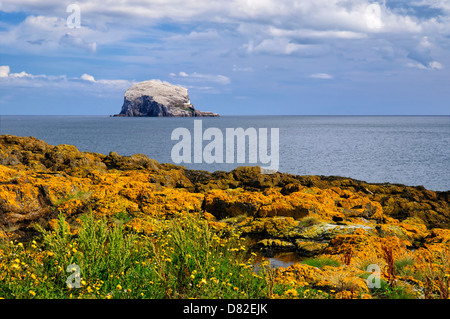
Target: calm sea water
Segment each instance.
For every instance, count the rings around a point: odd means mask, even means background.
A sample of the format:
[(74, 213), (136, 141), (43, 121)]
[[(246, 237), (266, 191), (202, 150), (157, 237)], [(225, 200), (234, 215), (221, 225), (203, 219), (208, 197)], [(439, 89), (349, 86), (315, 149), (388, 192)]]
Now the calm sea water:
[[(218, 118), (202, 118), (203, 129), (210, 127), (219, 128), (225, 136), (226, 128), (269, 128), (279, 128), (279, 154), (280, 162), (279, 171), (300, 175), (333, 175), (349, 177), (370, 182), (380, 183), (384, 182), (399, 183), (413, 186), (420, 185), (433, 190), (450, 190), (450, 116), (436, 117), (326, 116), (225, 116)], [(172, 131), (179, 127), (185, 127), (193, 133), (194, 119), (190, 118), (113, 118), (105, 116), (1, 116), (0, 121), (0, 134), (11, 134), (21, 136), (33, 136), (43, 140), (52, 145), (63, 144), (71, 144), (77, 146), (79, 150), (108, 154), (111, 150), (123, 155), (142, 153), (162, 163), (172, 163), (171, 149), (178, 142), (171, 140)], [(212, 171), (223, 170), (227, 171), (244, 164), (184, 164), (190, 168)]]

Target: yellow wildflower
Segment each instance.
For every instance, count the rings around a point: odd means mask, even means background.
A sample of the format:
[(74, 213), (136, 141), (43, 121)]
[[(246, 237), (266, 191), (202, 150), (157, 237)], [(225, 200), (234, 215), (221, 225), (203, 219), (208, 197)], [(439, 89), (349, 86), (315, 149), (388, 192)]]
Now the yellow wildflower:
[(298, 294), (297, 290), (293, 289), (288, 289), (290, 290), (286, 290), (284, 294), (288, 296), (292, 296), (294, 297), (298, 295)]
[(122, 288), (122, 287), (119, 283), (116, 287), (117, 290), (121, 290)]

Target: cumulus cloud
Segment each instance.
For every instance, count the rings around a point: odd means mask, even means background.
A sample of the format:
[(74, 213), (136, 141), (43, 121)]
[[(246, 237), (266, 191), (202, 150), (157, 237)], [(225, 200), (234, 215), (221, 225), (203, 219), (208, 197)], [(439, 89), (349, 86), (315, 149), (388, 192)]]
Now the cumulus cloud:
[(87, 81), (92, 82), (96, 82), (94, 77), (92, 75), (86, 74), (82, 74), (81, 79)]
[(5, 24), (0, 33), (0, 47), (9, 48), (14, 48), (15, 51), (37, 54), (57, 52), (68, 52), (73, 53), (77, 52), (84, 53), (88, 52), (93, 53), (97, 52), (99, 43), (106, 44), (114, 42), (124, 38), (123, 33), (118, 30), (115, 32), (110, 32), (106, 29), (97, 29), (84, 26), (75, 29), (67, 27), (67, 21), (63, 15), (56, 16), (40, 15), (30, 15), (18, 24)]
[[(385, 53), (389, 51), (397, 54), (394, 58), (403, 59), (402, 64), (419, 63), (426, 68), (437, 69), (443, 67), (432, 62), (440, 59), (435, 56), (435, 47), (449, 50), (444, 45), (450, 35), (450, 6), (446, 0), (431, 0), (401, 1), (401, 5), (417, 8), (428, 8), (430, 12), (438, 12), (443, 14), (418, 15), (419, 10), (398, 10), (393, 6), (393, 2), (365, 0), (316, 0), (312, 1), (244, 0), (217, 1), (203, 0), (194, 1), (174, 0), (157, 1), (153, 0), (127, 1), (103, 0), (77, 0), (81, 10), (81, 28), (71, 29), (66, 26), (66, 5), (57, 0), (30, 1), (26, 0), (1, 0), (0, 10), (7, 12), (26, 12), (31, 14), (22, 22), (9, 25), (0, 29), (0, 50), (6, 51), (11, 49), (34, 53), (61, 52), (97, 54), (103, 45), (113, 44), (115, 48), (126, 48), (128, 57), (133, 56), (133, 62), (150, 59), (148, 52), (154, 50), (161, 53), (167, 59), (210, 55), (214, 57), (235, 54), (246, 56), (261, 55), (316, 57), (330, 54), (341, 57), (359, 47), (366, 47), (381, 59), (387, 59)], [(227, 76), (198, 73), (177, 73), (170, 76), (188, 81), (208, 81), (224, 84), (231, 83)], [(427, 36), (430, 47), (424, 47), (416, 40)], [(182, 28), (166, 29), (167, 25), (183, 26)], [(116, 56), (117, 61), (124, 56)]]
[(0, 78), (4, 78), (8, 77), (10, 71), (10, 67), (8, 66), (0, 66)]
[[(386, 1), (354, 0), (321, 0), (307, 1), (287, 0), (281, 2), (277, 0), (239, 0), (221, 1), (199, 0), (195, 1), (173, 0), (156, 1), (152, 0), (131, 1), (99, 0), (78, 0), (82, 16), (82, 24), (92, 24), (96, 22), (113, 22), (117, 24), (126, 23), (132, 19), (139, 27), (143, 24), (155, 24), (168, 21), (186, 23), (200, 21), (206, 21), (220, 23), (234, 23), (249, 22), (290, 27), (301, 26), (305, 28), (335, 30), (368, 30), (375, 27), (385, 27), (389, 30), (400, 28), (403, 23), (403, 28), (413, 27), (414, 23), (421, 24), (418, 20), (399, 13), (387, 6)], [(0, 10), (8, 12), (23, 11), (63, 18), (68, 17), (65, 11), (67, 4), (57, 0), (43, 0), (39, 1), (19, 0), (3, 0), (0, 4)], [(405, 1), (405, 4), (427, 7), (450, 11), (447, 0), (418, 0), (414, 1)], [(199, 31), (192, 32), (191, 36), (215, 35), (215, 31), (211, 30), (206, 33)]]
[(4, 66), (0, 66), (0, 78), (31, 78), (34, 76), (30, 74), (29, 74), (24, 71), (22, 71), (19, 73), (10, 73), (10, 66), (6, 66), (8, 65)]

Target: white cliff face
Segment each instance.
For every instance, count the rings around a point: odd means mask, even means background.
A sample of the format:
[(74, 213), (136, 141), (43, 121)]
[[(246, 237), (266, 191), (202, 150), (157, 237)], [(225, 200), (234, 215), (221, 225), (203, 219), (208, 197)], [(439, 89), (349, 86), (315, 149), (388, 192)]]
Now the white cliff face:
[(172, 84), (158, 80), (151, 80), (138, 83), (134, 85), (126, 91), (121, 112), (118, 116), (170, 116), (175, 117), (212, 116), (218, 116), (217, 114), (209, 112), (203, 112), (195, 110), (189, 99), (188, 90), (184, 87), (172, 85)]
[(149, 81), (141, 82), (134, 85), (126, 91), (125, 98), (131, 101), (137, 99), (142, 96), (148, 96), (152, 97), (155, 102), (165, 105), (170, 106), (183, 104), (189, 101), (188, 93), (187, 89), (179, 86), (171, 85), (170, 83), (157, 80), (151, 80)]

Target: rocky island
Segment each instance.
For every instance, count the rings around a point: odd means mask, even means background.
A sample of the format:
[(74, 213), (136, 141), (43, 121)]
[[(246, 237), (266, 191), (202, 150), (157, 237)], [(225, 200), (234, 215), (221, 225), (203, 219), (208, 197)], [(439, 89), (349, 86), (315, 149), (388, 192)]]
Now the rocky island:
[(138, 83), (134, 85), (126, 91), (122, 108), (120, 113), (113, 116), (136, 117), (218, 117), (219, 115), (215, 113), (196, 110), (189, 100), (188, 89), (158, 80), (151, 80)]
[[(261, 174), (259, 167), (240, 167), (229, 172), (211, 172), (190, 170), (181, 166), (160, 163), (141, 154), (122, 156), (113, 151), (107, 155), (80, 151), (72, 145), (50, 145), (36, 138), (5, 135), (0, 137), (0, 298), (279, 298), (326, 299), (357, 298), (449, 298), (450, 268), (450, 191), (440, 192), (397, 184), (372, 184), (348, 178), (333, 176), (300, 176), (278, 172), (270, 175)], [(267, 259), (282, 254), (297, 255), (296, 263), (275, 269), (267, 265)], [(77, 289), (71, 289), (67, 281), (70, 274), (67, 267), (74, 264), (80, 266), (82, 279)]]

